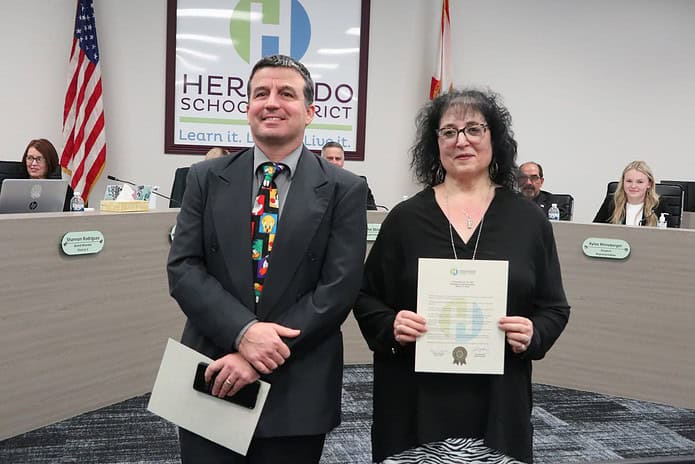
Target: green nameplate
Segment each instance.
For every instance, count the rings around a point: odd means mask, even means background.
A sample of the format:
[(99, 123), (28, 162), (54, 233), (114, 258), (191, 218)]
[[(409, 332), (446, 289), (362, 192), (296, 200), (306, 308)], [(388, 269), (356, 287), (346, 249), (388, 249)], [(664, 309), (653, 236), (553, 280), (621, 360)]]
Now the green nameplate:
[(379, 223), (371, 223), (367, 224), (367, 241), (375, 241), (377, 237), (380, 230), (381, 224)]
[(78, 232), (69, 232), (64, 235), (61, 240), (61, 247), (63, 252), (67, 255), (73, 256), (73, 255), (96, 254), (102, 250), (104, 245), (104, 235), (99, 231), (82, 231)]
[(628, 257), (630, 253), (630, 245), (625, 241), (620, 239), (598, 238), (590, 237), (583, 242), (582, 249), (583, 252), (587, 257), (614, 259), (624, 259)]

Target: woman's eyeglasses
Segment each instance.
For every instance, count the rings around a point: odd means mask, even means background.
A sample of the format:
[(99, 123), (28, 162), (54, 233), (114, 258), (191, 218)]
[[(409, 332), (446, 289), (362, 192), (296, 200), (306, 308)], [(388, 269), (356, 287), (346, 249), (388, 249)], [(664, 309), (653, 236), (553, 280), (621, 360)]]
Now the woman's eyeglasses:
[(447, 127), (436, 130), (436, 135), (446, 142), (452, 143), (458, 140), (459, 133), (463, 133), (466, 138), (471, 142), (477, 142), (481, 140), (485, 133), (488, 127), (486, 124), (479, 124), (477, 125), (470, 125), (460, 129), (451, 127)]
[(26, 159), (26, 163), (30, 165), (34, 163), (35, 162), (38, 164), (42, 164), (45, 162), (45, 158), (41, 157), (27, 156)]

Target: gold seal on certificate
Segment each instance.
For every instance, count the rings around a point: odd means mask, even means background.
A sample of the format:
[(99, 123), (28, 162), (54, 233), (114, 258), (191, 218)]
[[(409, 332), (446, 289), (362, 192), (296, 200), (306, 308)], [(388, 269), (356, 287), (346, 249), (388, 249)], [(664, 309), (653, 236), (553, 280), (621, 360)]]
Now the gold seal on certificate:
[(466, 364), (467, 351), (464, 347), (460, 346), (459, 346), (455, 348), (454, 349), (452, 353), (453, 359), (453, 363), (458, 365), (462, 364)]

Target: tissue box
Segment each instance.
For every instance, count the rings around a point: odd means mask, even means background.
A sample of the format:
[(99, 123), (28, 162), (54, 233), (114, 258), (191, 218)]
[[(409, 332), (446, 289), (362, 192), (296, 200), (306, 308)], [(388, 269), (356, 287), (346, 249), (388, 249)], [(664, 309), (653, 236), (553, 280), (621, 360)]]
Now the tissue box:
[(148, 201), (142, 201), (138, 200), (126, 201), (102, 200), (100, 203), (100, 210), (104, 211), (119, 212), (125, 212), (148, 211), (149, 208)]

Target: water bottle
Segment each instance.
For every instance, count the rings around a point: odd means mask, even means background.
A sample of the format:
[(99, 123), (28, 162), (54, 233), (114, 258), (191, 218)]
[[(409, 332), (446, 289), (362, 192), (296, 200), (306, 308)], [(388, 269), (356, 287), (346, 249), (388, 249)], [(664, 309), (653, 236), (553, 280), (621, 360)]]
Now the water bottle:
[(73, 196), (70, 202), (70, 210), (73, 212), (83, 212), (84, 210), (84, 201), (82, 197), (81, 196), (81, 192), (77, 191), (75, 191)]
[(559, 208), (558, 208), (556, 203), (552, 203), (552, 204), (548, 211), (548, 219), (552, 221), (559, 221), (560, 219), (560, 213)]

